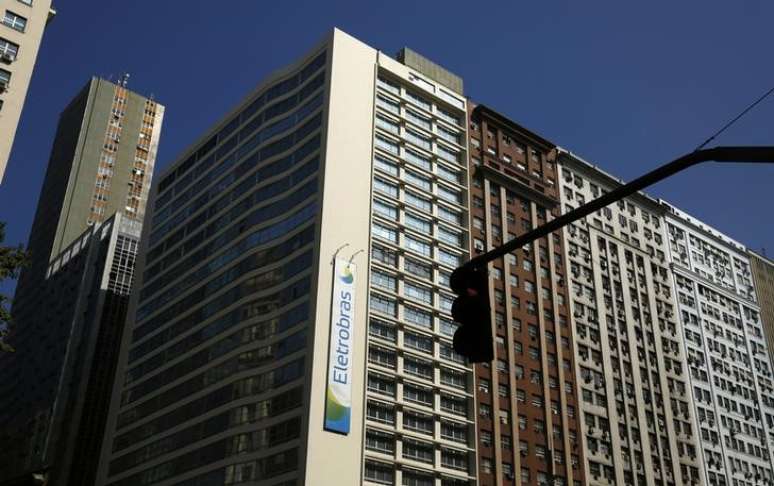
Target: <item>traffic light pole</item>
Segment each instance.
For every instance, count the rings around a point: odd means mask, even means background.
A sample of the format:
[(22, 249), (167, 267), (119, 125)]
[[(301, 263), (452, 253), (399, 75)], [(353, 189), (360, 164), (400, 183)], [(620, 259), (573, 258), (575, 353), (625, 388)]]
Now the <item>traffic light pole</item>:
[(683, 170), (703, 162), (714, 161), (724, 163), (740, 163), (744, 162), (759, 163), (774, 163), (774, 146), (750, 147), (719, 147), (692, 152), (662, 166), (624, 185), (617, 188), (602, 196), (520, 236), (509, 241), (500, 246), (473, 258), (461, 266), (459, 270), (463, 268), (479, 268), (496, 259), (512, 252), (573, 222)]

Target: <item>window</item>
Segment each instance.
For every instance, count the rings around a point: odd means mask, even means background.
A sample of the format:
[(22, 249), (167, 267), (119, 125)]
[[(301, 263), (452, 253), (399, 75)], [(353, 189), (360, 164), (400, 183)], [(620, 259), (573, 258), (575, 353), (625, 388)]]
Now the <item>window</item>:
[(407, 212), (405, 215), (405, 222), (406, 226), (427, 235), (432, 235), (432, 225), (430, 221), (418, 217), (412, 214)]
[(413, 402), (428, 406), (432, 406), (433, 402), (433, 391), (419, 386), (406, 384), (404, 387), (404, 399), (407, 401)]
[(378, 86), (394, 94), (399, 95), (400, 93), (400, 87), (396, 84), (381, 77), (378, 77)]
[(395, 230), (377, 223), (372, 224), (372, 234), (377, 237), (385, 239), (394, 243), (397, 243), (398, 240), (397, 231)]
[(430, 150), (432, 146), (430, 139), (410, 130), (406, 130), (405, 139), (421, 148), (425, 149)]
[(439, 240), (451, 245), (458, 246), (462, 246), (462, 235), (456, 232), (448, 230), (441, 226), (439, 226), (437, 235)]
[(438, 254), (438, 258), (440, 262), (451, 266), (455, 267), (459, 265), (460, 256), (456, 254), (448, 252), (442, 249), (439, 249)]
[(404, 286), (404, 294), (405, 296), (424, 303), (432, 305), (433, 301), (433, 293), (431, 289), (420, 286), (407, 282), (406, 282)]
[(397, 255), (395, 251), (382, 247), (378, 245), (374, 245), (371, 253), (374, 260), (384, 263), (393, 267), (397, 267)]
[(400, 130), (399, 125), (391, 120), (387, 118), (377, 114), (376, 121), (376, 126), (384, 130), (394, 134), (398, 134)]
[(382, 149), (393, 154), (399, 154), (399, 146), (397, 143), (383, 137), (377, 135), (375, 138), (377, 147)]
[(375, 190), (393, 197), (398, 197), (398, 189), (396, 185), (383, 180), (376, 177), (374, 181), (374, 186)]
[(429, 159), (411, 150), (406, 150), (404, 157), (408, 162), (418, 166), (430, 172), (432, 165)]
[(395, 440), (393, 435), (384, 432), (368, 429), (366, 430), (366, 449), (388, 454), (393, 454), (395, 449)]
[(461, 195), (458, 191), (450, 189), (440, 185), (438, 185), (437, 189), (437, 193), (439, 197), (445, 200), (453, 203), (460, 204), (461, 199), (462, 199)]
[(393, 220), (397, 219), (398, 212), (397, 207), (379, 200), (375, 199), (374, 202), (374, 212), (389, 219)]
[(459, 388), (464, 390), (467, 386), (467, 382), (465, 373), (447, 368), (441, 368), (441, 383), (452, 387)]
[(433, 368), (432, 363), (424, 360), (406, 357), (403, 365), (405, 373), (431, 380), (433, 379)]
[(459, 324), (447, 319), (440, 318), (440, 332), (447, 336), (453, 336), (459, 326)]
[(426, 473), (415, 471), (404, 470), (402, 477), (402, 486), (434, 486), (435, 482), (433, 476)]
[(372, 293), (370, 297), (369, 306), (371, 310), (374, 310), (388, 315), (395, 316), (397, 308), (395, 300)]
[(417, 186), (422, 189), (429, 192), (431, 191), (431, 181), (427, 178), (419, 175), (411, 171), (406, 171), (405, 180), (410, 183)]
[(6, 40), (0, 37), (0, 55), (8, 58), (11, 60), (15, 60), (18, 54), (19, 45)]
[(419, 261), (407, 257), (404, 261), (404, 270), (409, 273), (415, 276), (429, 280), (432, 279), (432, 267), (428, 264), (423, 263)]
[[(468, 462), (467, 453), (463, 451), (454, 450), (443, 448), (441, 450), (441, 461), (443, 466), (454, 469), (465, 471), (468, 469)], [(433, 481), (430, 486), (435, 484)]]
[(455, 162), (459, 162), (459, 156), (458, 152), (446, 148), (441, 145), (437, 145), (437, 153), (439, 157), (445, 160)]
[(411, 110), (406, 110), (406, 118), (413, 123), (425, 129), (430, 130), (431, 128), (431, 124), (430, 120), (422, 116)]
[(371, 320), (369, 323), (369, 335), (375, 337), (386, 340), (391, 342), (395, 342), (397, 337), (397, 331), (395, 325), (383, 321), (375, 320)]
[(395, 291), (396, 287), (396, 278), (392, 275), (377, 270), (373, 270), (371, 274), (371, 283), (376, 286), (393, 291)]
[(433, 416), (411, 411), (405, 411), (403, 414), (403, 424), (405, 428), (414, 431), (427, 434), (433, 434), (434, 430), (434, 421)]
[(426, 100), (422, 97), (408, 90), (405, 94), (406, 98), (420, 107), (426, 110), (430, 111), (432, 106), (430, 102)]
[(429, 212), (432, 210), (432, 205), (431, 201), (422, 197), (416, 195), (406, 190), (405, 197), (405, 202), (410, 205), (422, 210)]
[(461, 178), (460, 173), (454, 170), (449, 169), (443, 165), (439, 164), (437, 167), (437, 173), (439, 177), (448, 181), (459, 183)]
[(427, 328), (432, 328), (432, 315), (425, 311), (409, 306), (404, 306), (404, 320), (409, 323), (422, 327)]
[(365, 479), (376, 483), (392, 485), (394, 482), (394, 472), (392, 466), (388, 464), (379, 463), (370, 461), (366, 461), (365, 468)]
[(368, 390), (373, 392), (392, 397), (395, 395), (395, 383), (393, 379), (377, 375), (369, 374), (368, 377)]
[(454, 143), (459, 145), (459, 140), (460, 138), (459, 133), (444, 128), (438, 125), (437, 130), (439, 137), (443, 139)]
[(406, 234), (405, 239), (405, 247), (410, 250), (414, 251), (422, 255), (427, 256), (432, 256), (432, 248), (430, 244), (417, 239)]
[(26, 28), (27, 19), (12, 12), (6, 9), (5, 15), (3, 19), (3, 24), (16, 30), (20, 32), (24, 32)]
[(367, 407), (367, 417), (372, 420), (389, 424), (395, 424), (395, 418), (394, 405), (370, 400), (368, 400)]
[(404, 345), (407, 347), (422, 351), (428, 353), (432, 354), (433, 350), (433, 342), (432, 338), (407, 332), (404, 335)]
[(447, 208), (441, 205), (438, 205), (438, 214), (439, 218), (440, 218), (455, 224), (458, 225), (460, 224), (461, 216), (458, 212)]
[(400, 113), (400, 107), (399, 103), (393, 101), (388, 99), (381, 96), (377, 96), (377, 105), (382, 108), (393, 113), (398, 114)]
[(8, 70), (0, 69), (0, 92), (4, 91), (4, 87), (5, 89), (10, 84), (11, 74)]
[(437, 116), (441, 119), (447, 122), (455, 125), (460, 126), (460, 119), (458, 116), (451, 113), (439, 107), (437, 110)]

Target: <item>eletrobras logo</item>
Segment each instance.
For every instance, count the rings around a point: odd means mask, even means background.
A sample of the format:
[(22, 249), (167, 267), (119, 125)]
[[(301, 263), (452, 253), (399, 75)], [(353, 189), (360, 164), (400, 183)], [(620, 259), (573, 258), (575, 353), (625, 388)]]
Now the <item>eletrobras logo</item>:
[(354, 325), (355, 275), (355, 265), (345, 260), (336, 259), (334, 271), (337, 278), (334, 278), (331, 319), (327, 388), (326, 393), (325, 430), (344, 434), (348, 434), (350, 430), (351, 404), (352, 348)]

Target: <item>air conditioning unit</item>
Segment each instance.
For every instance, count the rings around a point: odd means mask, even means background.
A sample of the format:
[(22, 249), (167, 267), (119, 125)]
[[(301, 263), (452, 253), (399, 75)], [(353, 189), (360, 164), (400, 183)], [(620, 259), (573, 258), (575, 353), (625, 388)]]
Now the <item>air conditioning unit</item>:
[(5, 81), (0, 81), (0, 93), (3, 93), (7, 91), (8, 89), (8, 83)]
[(0, 61), (1, 59), (3, 63), (9, 64), (15, 60), (15, 56), (8, 52), (3, 52), (0, 56)]

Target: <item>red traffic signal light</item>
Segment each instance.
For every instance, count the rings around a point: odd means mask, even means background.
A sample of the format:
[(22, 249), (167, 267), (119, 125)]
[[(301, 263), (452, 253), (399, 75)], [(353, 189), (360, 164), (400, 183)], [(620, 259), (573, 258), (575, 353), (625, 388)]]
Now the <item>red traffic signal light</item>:
[(453, 303), (451, 312), (454, 319), (460, 326), (455, 333), (453, 340), (453, 347), (456, 352), (466, 357), (470, 363), (491, 362), (494, 357), (488, 286), (488, 275), (485, 267), (459, 267), (452, 274), (450, 278), (450, 287), (458, 296)]

